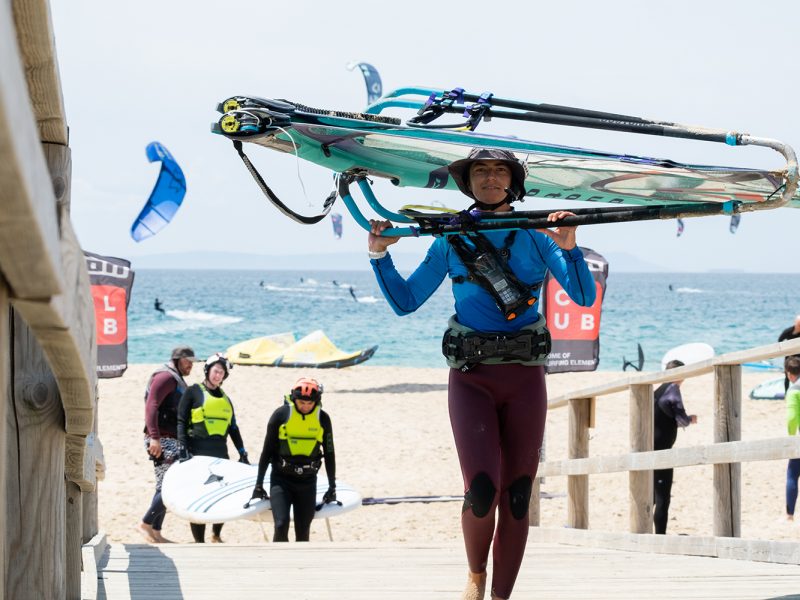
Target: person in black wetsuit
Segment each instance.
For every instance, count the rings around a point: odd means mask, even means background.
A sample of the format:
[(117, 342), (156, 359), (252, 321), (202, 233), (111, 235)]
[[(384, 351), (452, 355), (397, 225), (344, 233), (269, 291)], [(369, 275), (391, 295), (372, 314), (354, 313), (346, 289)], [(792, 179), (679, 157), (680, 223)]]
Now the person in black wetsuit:
[[(223, 354), (217, 353), (207, 359), (204, 367), (205, 379), (201, 384), (192, 385), (184, 392), (178, 407), (178, 423), (177, 430), (181, 462), (190, 459), (192, 455), (208, 456), (229, 459), (227, 440), (229, 435), (239, 454), (239, 462), (250, 464), (236, 420), (232, 403), (220, 386), (228, 376), (232, 365)], [(193, 539), (198, 543), (204, 543), (205, 524), (190, 523)], [(212, 529), (212, 543), (222, 543), (221, 535), (222, 523), (215, 523)]]
[[(270, 499), (275, 529), (273, 542), (288, 542), (290, 508), (294, 507), (295, 538), (298, 542), (309, 541), (311, 523), (315, 515), (316, 501), (317, 473), (324, 459), (328, 488), (323, 498), (323, 503), (336, 502), (335, 461), (332, 427), (329, 415), (321, 409), (322, 386), (315, 379), (301, 378), (294, 385), (283, 406), (275, 410), (269, 420), (259, 464), (257, 480), (252, 499)], [(270, 492), (268, 497), (263, 484), (268, 465), (271, 465)]]
[(161, 302), (158, 298), (155, 298), (154, 303), (154, 309), (164, 315), (166, 314)]
[[(678, 426), (684, 427), (697, 423), (697, 415), (687, 415), (683, 405), (680, 387), (682, 380), (664, 383), (654, 391), (654, 450), (663, 450), (672, 448), (676, 440)], [(665, 534), (666, 532), (673, 479), (673, 468), (654, 470), (654, 522), (656, 534)], [(685, 365), (680, 360), (674, 360), (665, 365), (667, 369), (676, 368)]]
[[(778, 342), (786, 341), (798, 338), (800, 338), (800, 314), (795, 317), (794, 325), (782, 331), (778, 338)], [(790, 384), (789, 378), (785, 375), (784, 387), (786, 392)], [(800, 355), (793, 355), (799, 357)]]

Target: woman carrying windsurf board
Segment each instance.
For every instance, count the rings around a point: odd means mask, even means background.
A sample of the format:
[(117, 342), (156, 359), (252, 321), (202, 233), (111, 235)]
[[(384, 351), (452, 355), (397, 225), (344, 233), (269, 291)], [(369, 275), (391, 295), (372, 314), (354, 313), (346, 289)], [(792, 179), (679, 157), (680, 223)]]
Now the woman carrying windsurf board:
[[(540, 230), (493, 231), (437, 237), (419, 268), (405, 280), (397, 271), (387, 248), (400, 239), (380, 235), (392, 224), (388, 221), (372, 221), (368, 244), (371, 265), (383, 294), (397, 315), (408, 315), (424, 304), (447, 276), (451, 279), (456, 313), (450, 320), (443, 341), (443, 351), (450, 369), (448, 391), (449, 412), (465, 488), (461, 521), (469, 568), (467, 585), (461, 598), (475, 600), (485, 597), (489, 547), (493, 545), (491, 595), (494, 600), (509, 599), (523, 558), (528, 532), (528, 507), (542, 443), (547, 403), (544, 368), (551, 341), (543, 317), (538, 312), (538, 297), (547, 269), (551, 272), (573, 300), (584, 307), (595, 301), (595, 284), (576, 241), (576, 228), (563, 226)], [(507, 151), (489, 148), (474, 148), (467, 158), (450, 163), (448, 170), (460, 190), (474, 201), (470, 209), (498, 213), (512, 211), (511, 202), (525, 197), (526, 164)], [(549, 223), (573, 214), (566, 211), (555, 211), (548, 216)]]

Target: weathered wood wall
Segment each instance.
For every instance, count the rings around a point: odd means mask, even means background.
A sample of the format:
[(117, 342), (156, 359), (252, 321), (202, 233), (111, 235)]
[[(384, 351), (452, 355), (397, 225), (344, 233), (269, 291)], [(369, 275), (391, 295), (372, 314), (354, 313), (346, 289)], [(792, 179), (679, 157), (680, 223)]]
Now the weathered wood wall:
[(71, 156), (48, 0), (14, 0), (0, 3), (0, 354), (0, 514), (3, 520), (0, 537), (0, 598), (80, 598), (81, 544), (97, 533), (96, 472), (100, 444), (96, 442), (96, 356), (93, 307), (84, 259), (69, 218), (71, 175)]

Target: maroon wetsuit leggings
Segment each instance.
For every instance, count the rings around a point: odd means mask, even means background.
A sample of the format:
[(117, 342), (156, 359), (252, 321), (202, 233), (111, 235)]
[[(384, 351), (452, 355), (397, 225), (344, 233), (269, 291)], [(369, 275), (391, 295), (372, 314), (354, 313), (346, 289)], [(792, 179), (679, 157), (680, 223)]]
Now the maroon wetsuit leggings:
[[(455, 369), (450, 369), (448, 401), (450, 418), (467, 495), (475, 497), (478, 489), (486, 507), (476, 511), (466, 506), (462, 516), (462, 526), (470, 572), (479, 573), (486, 570), (490, 545), (494, 538), (493, 555), (492, 591), (502, 598), (509, 598), (523, 558), (529, 528), (527, 505), (512, 510), (512, 496), (520, 503), (520, 483), (532, 481), (538, 466), (547, 409), (545, 378), (543, 367), (516, 364), (498, 365), (479, 364), (465, 373)], [(485, 501), (488, 487), (491, 506)], [(491, 494), (492, 485), (496, 493)]]

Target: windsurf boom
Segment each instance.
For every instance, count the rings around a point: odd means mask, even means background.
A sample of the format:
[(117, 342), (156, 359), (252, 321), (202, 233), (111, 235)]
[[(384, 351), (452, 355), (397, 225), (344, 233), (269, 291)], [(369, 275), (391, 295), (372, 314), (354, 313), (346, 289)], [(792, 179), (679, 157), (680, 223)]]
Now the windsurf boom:
[[(527, 162), (526, 197), (556, 199), (571, 203), (606, 203), (618, 206), (570, 209), (577, 214), (555, 224), (572, 225), (730, 214), (788, 206), (799, 207), (797, 158), (791, 147), (778, 141), (730, 131), (708, 129), (589, 110), (495, 98), (492, 94), (473, 95), (458, 89), (440, 93), (426, 88), (401, 88), (372, 103), (364, 113), (316, 109), (293, 102), (241, 96), (229, 98), (218, 106), (222, 116), (211, 130), (230, 139), (262, 190), (283, 213), (302, 223), (316, 223), (330, 211), (336, 196), (328, 196), (321, 214), (310, 217), (296, 213), (278, 199), (243, 152), (243, 141), (292, 154), (339, 173), (338, 193), (356, 221), (368, 231), (370, 223), (349, 189), (356, 182), (367, 204), (377, 215), (399, 225), (384, 231), (384, 235), (444, 235), (492, 229), (538, 228), (555, 225), (546, 221), (547, 211), (515, 211), (509, 214), (447, 213), (413, 210), (390, 211), (375, 198), (369, 178), (387, 179), (397, 186), (439, 189), (457, 189), (446, 168), (453, 161), (464, 158), (473, 147), (505, 148)], [(491, 118), (550, 123), (723, 143), (734, 146), (751, 145), (770, 148), (782, 154), (787, 163), (780, 171), (684, 164), (673, 161), (588, 150), (475, 132), (478, 125)], [(405, 122), (380, 114), (385, 108), (415, 109), (417, 113)], [(465, 120), (442, 124), (435, 122), (450, 114), (461, 114)]]

